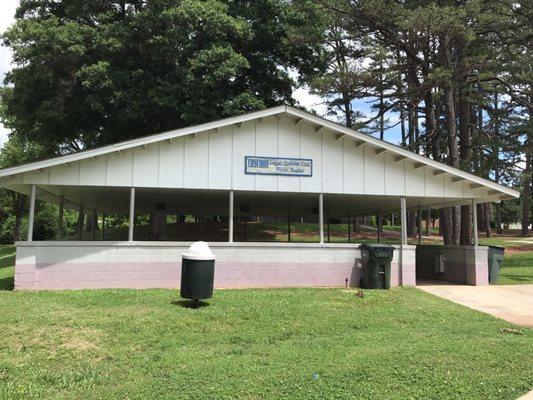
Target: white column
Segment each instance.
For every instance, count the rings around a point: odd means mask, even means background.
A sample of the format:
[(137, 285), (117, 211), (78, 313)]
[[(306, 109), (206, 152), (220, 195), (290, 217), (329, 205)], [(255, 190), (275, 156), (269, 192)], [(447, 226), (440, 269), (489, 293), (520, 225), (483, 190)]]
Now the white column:
[(29, 210), (28, 231), (27, 237), (27, 241), (32, 241), (33, 239), (33, 235), (34, 215), (35, 211), (36, 191), (36, 185), (32, 183), (31, 188), (30, 201)]
[(130, 194), (129, 215), (129, 224), (128, 237), (128, 241), (133, 241), (134, 224), (135, 194), (135, 188), (131, 186), (130, 190)]
[(400, 199), (401, 213), (401, 242), (402, 246), (407, 245), (407, 218), (406, 205), (406, 201), (405, 197), (402, 196)]
[(228, 232), (228, 241), (229, 243), (233, 243), (234, 219), (234, 191), (230, 189), (229, 196), (229, 200), (228, 221), (229, 227)]
[(473, 236), (474, 246), (478, 246), (479, 245), (478, 238), (478, 232), (477, 211), (477, 207), (476, 200), (472, 199), (471, 207), (472, 219), (472, 225), (473, 233), (472, 231)]
[(323, 193), (320, 193), (319, 196), (319, 236), (320, 240), (319, 241), (320, 243), (324, 243), (324, 225), (323, 198)]

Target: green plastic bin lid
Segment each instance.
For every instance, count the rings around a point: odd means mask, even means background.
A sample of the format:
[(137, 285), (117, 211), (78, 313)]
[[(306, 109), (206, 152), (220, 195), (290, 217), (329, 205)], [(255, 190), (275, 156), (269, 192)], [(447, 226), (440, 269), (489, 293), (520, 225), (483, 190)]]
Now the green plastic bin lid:
[(383, 244), (361, 244), (359, 247), (359, 249), (368, 250), (394, 250), (395, 248), (394, 246)]
[(203, 241), (197, 241), (192, 244), (186, 252), (182, 254), (182, 259), (197, 260), (215, 260), (215, 256), (212, 252), (207, 243)]

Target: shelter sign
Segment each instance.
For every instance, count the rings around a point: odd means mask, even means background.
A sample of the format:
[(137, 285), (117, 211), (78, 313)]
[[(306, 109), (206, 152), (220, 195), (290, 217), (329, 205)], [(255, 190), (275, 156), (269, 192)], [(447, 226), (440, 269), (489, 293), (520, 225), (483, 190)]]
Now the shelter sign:
[(249, 156), (245, 156), (245, 173), (248, 174), (274, 175), (297, 176), (312, 177), (312, 159), (283, 158), (275, 157)]

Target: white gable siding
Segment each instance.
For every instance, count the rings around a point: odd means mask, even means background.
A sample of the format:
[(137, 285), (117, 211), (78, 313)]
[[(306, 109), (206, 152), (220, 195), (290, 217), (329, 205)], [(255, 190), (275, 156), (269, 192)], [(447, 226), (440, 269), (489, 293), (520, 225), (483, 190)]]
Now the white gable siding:
[(255, 155), (256, 146), (255, 145), (255, 122), (254, 121), (243, 124), (241, 127), (235, 125), (233, 128), (232, 144), (233, 152), (233, 158), (228, 157), (228, 160), (232, 168), (232, 187), (237, 190), (254, 190), (255, 186), (255, 175), (244, 175), (244, 160), (246, 155)]
[(407, 196), (425, 196), (425, 179), (424, 168), (415, 168), (415, 164), (411, 162), (405, 161), (405, 192)]
[(143, 147), (138, 147), (134, 149), (133, 162), (133, 185), (137, 187), (144, 187), (154, 185), (154, 183), (158, 182), (159, 170), (159, 144), (148, 145), (147, 149)]
[(462, 183), (460, 182), (454, 182), (452, 181), (453, 177), (448, 175), (445, 175), (443, 179), (444, 179), (444, 187), (445, 197), (463, 197), (463, 190)]
[[(279, 121), (278, 155), (283, 157), (298, 158), (303, 158), (301, 154), (301, 141), (300, 126), (294, 126), (294, 121), (288, 118), (284, 118)], [(299, 192), (302, 178), (296, 177), (278, 176), (278, 188), (280, 191), (295, 192)]]
[(132, 164), (133, 160), (133, 150), (128, 150), (121, 153), (114, 153), (108, 156), (107, 161), (107, 165), (105, 179), (105, 185), (110, 186), (132, 186), (132, 172), (133, 168)]
[(345, 193), (364, 193), (364, 150), (362, 146), (356, 147), (353, 140), (345, 137), (343, 139), (343, 157), (342, 155), (343, 163), (343, 188)]
[[(322, 190), (327, 193), (343, 193), (343, 149), (342, 140), (338, 140), (335, 133), (328, 131), (322, 134), (322, 171), (323, 177), (322, 186)], [(314, 133), (315, 135), (319, 135), (318, 133)]]
[(172, 188), (174, 187), (179, 188), (183, 187), (184, 183), (184, 138), (176, 138), (170, 142), (166, 141), (160, 143), (159, 162), (159, 168), (158, 166), (159, 175), (157, 187)]
[(429, 197), (444, 197), (444, 181), (443, 175), (439, 175), (435, 176), (434, 171), (426, 168), (424, 168), (425, 180), (425, 195)]
[(232, 135), (233, 131), (231, 127), (226, 127), (218, 131), (213, 131), (209, 133), (209, 187), (213, 189), (231, 189), (232, 167)]
[(208, 182), (208, 178), (209, 148), (208, 144), (209, 134), (204, 132), (197, 135), (196, 137), (193, 135), (186, 136), (184, 139), (185, 150), (184, 151), (184, 188), (195, 188), (200, 189), (209, 187)]
[(385, 186), (388, 194), (399, 195), (405, 195), (405, 160), (396, 161), (394, 154), (385, 153), (384, 157), (385, 159)]
[(300, 182), (301, 192), (320, 192), (322, 189), (322, 136), (316, 133), (312, 125), (305, 124), (300, 124), (301, 140), (301, 148), (300, 153), (302, 158), (313, 159), (312, 172), (312, 177), (301, 178)]
[(86, 159), (81, 161), (79, 167), (80, 169), (79, 184), (85, 186), (101, 185), (102, 180), (103, 176), (105, 179), (106, 173), (107, 157), (99, 157), (101, 158), (90, 159)]
[[(286, 117), (268, 116), (262, 118), (190, 135), (91, 158), (43, 169), (41, 172), (30, 172), (23, 175), (23, 183), (94, 186), (122, 186), (201, 189), (244, 190), (352, 194), (442, 197), (480, 197), (483, 189), (471, 189), (468, 181), (453, 182), (448, 174), (434, 174), (435, 169), (429, 167), (415, 168), (414, 162), (408, 158), (397, 161), (395, 153), (387, 152), (376, 152), (377, 148), (369, 144), (357, 146), (353, 139), (348, 136), (339, 137), (338, 132), (327, 129), (317, 132), (317, 126)], [(312, 159), (314, 172), (311, 177), (254, 175), (245, 173), (244, 156), (262, 156)]]
[(376, 154), (376, 149), (364, 145), (364, 160), (365, 182), (365, 193), (368, 194), (380, 195), (385, 194), (385, 168), (384, 153)]
[[(255, 153), (247, 155), (252, 155), (272, 157), (278, 157), (278, 117), (269, 117), (261, 120), (256, 120), (255, 129)], [(278, 177), (273, 175), (254, 175), (255, 179), (255, 190), (276, 191), (278, 190)], [(244, 158), (243, 160), (241, 165), (244, 165)]]

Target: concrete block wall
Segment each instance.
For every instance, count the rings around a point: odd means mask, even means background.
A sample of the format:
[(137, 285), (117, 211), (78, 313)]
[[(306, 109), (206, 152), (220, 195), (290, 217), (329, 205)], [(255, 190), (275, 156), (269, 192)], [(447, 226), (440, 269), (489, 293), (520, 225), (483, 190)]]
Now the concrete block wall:
[[(179, 288), (181, 272), (181, 255), (191, 243), (151, 242), (21, 242), (17, 244), (15, 274), (15, 289), (72, 289), (95, 288)], [(271, 287), (344, 287), (347, 279), (350, 286), (358, 286), (361, 276), (360, 252), (355, 244), (236, 243), (212, 243), (211, 247), (217, 258), (215, 272), (215, 288)], [(415, 246), (404, 246), (403, 250), (399, 247), (395, 250), (392, 265), (391, 285), (415, 285)], [(399, 265), (403, 261), (403, 268)]]
[(417, 246), (416, 255), (416, 278), (431, 280), (436, 279), (434, 271), (434, 267), (435, 259), (441, 255), (445, 257), (443, 280), (449, 282), (460, 284), (477, 285), (488, 285), (488, 247), (482, 246), (453, 246), (423, 245)]

